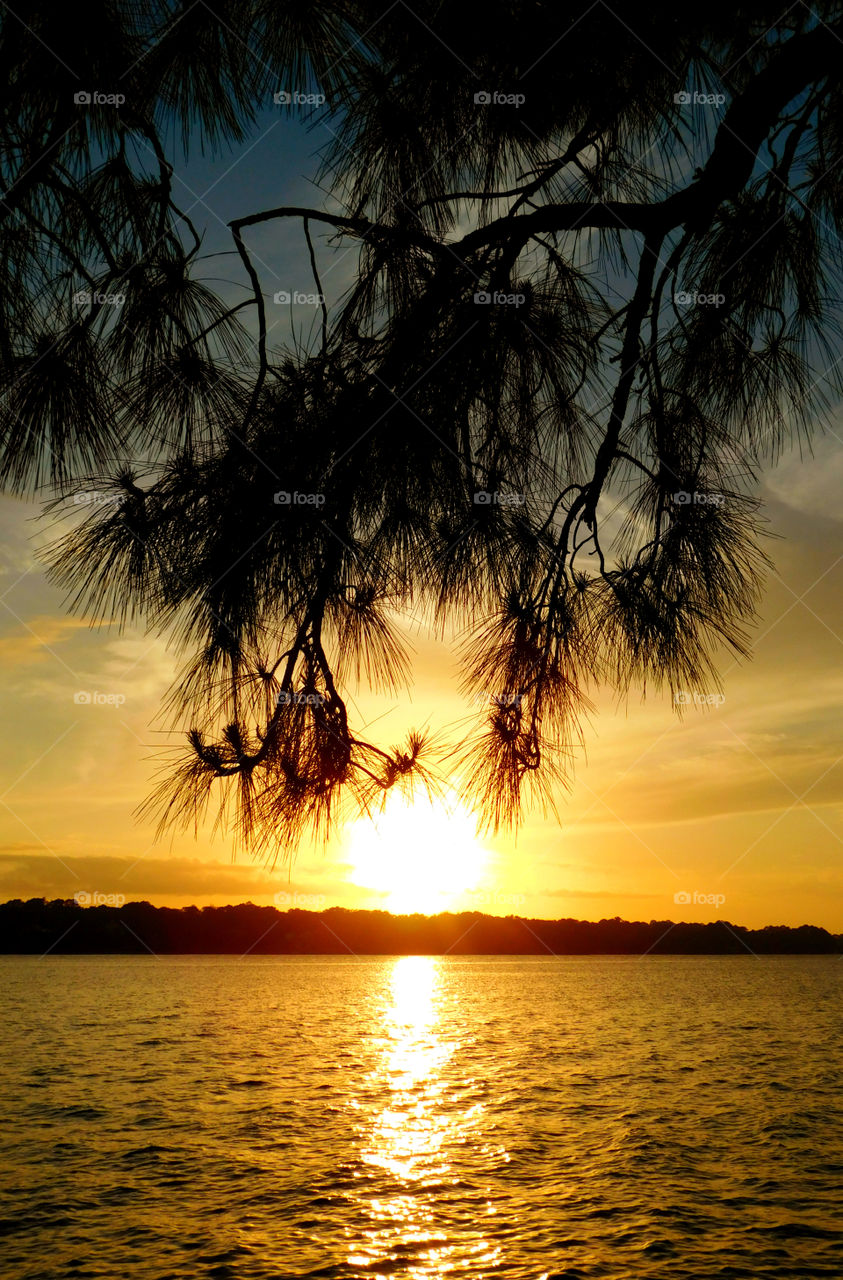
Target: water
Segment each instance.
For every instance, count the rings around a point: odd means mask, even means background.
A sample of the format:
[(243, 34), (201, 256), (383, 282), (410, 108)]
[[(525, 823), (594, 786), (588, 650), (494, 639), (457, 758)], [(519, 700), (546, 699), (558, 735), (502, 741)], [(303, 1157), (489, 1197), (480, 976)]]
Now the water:
[(3, 1211), (0, 1270), (4, 1280), (100, 1277), (110, 1280), (279, 1280), (283, 1277), (609, 1277), (616, 1279), (843, 1276), (841, 1093), (841, 961), (833, 957), (466, 958), (204, 957), (53, 957), (0, 959), (0, 1006), (5, 1033), (2, 1162), (12, 1192)]

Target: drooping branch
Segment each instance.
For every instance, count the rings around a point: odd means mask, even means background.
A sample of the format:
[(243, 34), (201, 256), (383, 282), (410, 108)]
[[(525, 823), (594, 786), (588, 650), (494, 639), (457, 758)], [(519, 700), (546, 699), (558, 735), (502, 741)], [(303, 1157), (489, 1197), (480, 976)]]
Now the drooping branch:
[[(176, 778), (175, 793), (196, 810), (217, 780), (239, 805), (241, 830), (295, 835), (306, 818), (320, 821), (345, 790), (363, 803), (419, 769), (419, 738), (389, 752), (349, 726), (345, 673), (396, 668), (387, 614), (404, 608), (452, 611), (473, 629), (467, 667), (473, 692), (486, 706), (486, 731), (464, 776), (494, 820), (517, 815), (523, 787), (545, 788), (569, 768), (587, 681), (602, 678), (625, 690), (633, 674), (651, 684), (701, 678), (720, 639), (737, 648), (755, 598), (761, 561), (752, 504), (733, 477), (732, 459), (758, 419), (807, 387), (808, 355), (784, 294), (804, 290), (805, 329), (820, 314), (818, 233), (789, 221), (779, 233), (771, 190), (800, 166), (809, 124), (835, 96), (842, 24), (801, 19), (756, 42), (702, 169), (687, 178), (694, 152), (664, 98), (666, 75), (637, 67), (642, 93), (626, 107), (624, 93), (568, 103), (548, 76), (545, 120), (492, 111), (474, 122), (466, 100), (423, 112), (431, 84), (386, 15), (364, 68), (350, 59), (338, 95), (339, 109), (361, 141), (359, 173), (344, 173), (333, 188), (351, 215), (285, 205), (236, 219), (229, 226), (250, 287), (246, 302), (224, 308), (190, 291), (201, 236), (185, 217), (194, 247), (183, 249), (165, 151), (149, 138), (159, 169), (124, 195), (118, 165), (114, 214), (72, 191), (77, 178), (56, 163), (42, 182), (49, 199), (72, 214), (70, 240), (49, 239), (77, 271), (99, 256), (126, 273), (129, 324), (78, 322), (93, 350), (61, 340), (55, 353), (40, 331), (8, 343), (8, 439), (103, 420), (100, 400), (69, 416), (87, 380), (121, 378), (120, 420), (132, 445), (134, 418), (167, 459), (140, 512), (131, 492), (70, 543), (62, 564), (78, 561), (88, 594), (99, 601), (144, 598), (155, 624), (172, 624), (195, 655), (172, 703), (191, 715), (190, 758)], [(277, 356), (269, 349), (265, 301), (248, 228), (300, 217), (316, 288), (322, 294), (312, 229), (358, 242), (357, 279), (332, 328), (321, 297), (321, 350)], [(724, 313), (663, 307), (664, 291), (681, 269), (696, 283), (722, 279), (758, 243), (770, 245), (769, 260), (732, 274)], [(258, 344), (247, 376), (248, 342), (228, 341), (228, 323), (246, 306), (258, 307)], [(698, 46), (698, 26), (678, 17), (675, 66), (687, 75)], [(326, 504), (314, 510), (276, 509), (273, 490), (297, 488)], [(702, 58), (709, 68), (728, 61), (716, 23)], [(455, 230), (459, 201), (480, 201), (473, 230)], [(145, 270), (143, 254), (156, 232), (167, 241)], [(674, 502), (669, 485), (717, 502)], [(618, 499), (618, 523), (603, 520), (601, 500)], [(652, 146), (635, 160), (629, 143), (643, 133)], [(757, 181), (765, 138), (775, 162)], [(382, 84), (389, 112), (370, 93), (373, 76)], [(771, 143), (790, 127), (779, 165)]]
[(625, 419), (631, 391), (640, 360), (641, 328), (650, 306), (655, 272), (663, 239), (662, 232), (655, 232), (645, 238), (642, 248), (636, 287), (626, 316), (624, 338), (621, 351), (619, 376), (604, 437), (596, 454), (592, 476), (587, 487), (587, 494), (583, 506), (583, 518), (588, 527), (594, 530), (596, 522), (596, 509), (605, 483), (617, 454), (618, 446)]

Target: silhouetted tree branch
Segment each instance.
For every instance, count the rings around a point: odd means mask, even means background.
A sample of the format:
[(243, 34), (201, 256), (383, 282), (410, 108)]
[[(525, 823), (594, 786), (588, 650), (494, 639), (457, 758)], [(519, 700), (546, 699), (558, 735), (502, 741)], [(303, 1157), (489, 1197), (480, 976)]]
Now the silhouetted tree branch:
[[(753, 479), (793, 433), (812, 430), (833, 395), (843, 254), (842, 18), (833, 4), (781, 17), (765, 4), (678, 14), (665, 3), (612, 15), (584, 4), (394, 7), (385, 14), (368, 4), (269, 7), (238, 0), (225, 22), (209, 11), (109, 5), (85, 35), (49, 6), (36, 6), (29, 33), (2, 19), (0, 65), (12, 87), (0, 124), (5, 200), (0, 224), (3, 481), (18, 492), (49, 482), (60, 501), (80, 482), (112, 495), (54, 548), (51, 571), (75, 607), (169, 632), (188, 657), (167, 706), (189, 743), (155, 798), (171, 820), (194, 822), (211, 804), (247, 841), (292, 844), (308, 827), (323, 831), (346, 802), (364, 811), (393, 786), (455, 774), (492, 824), (516, 820), (529, 790), (548, 803), (570, 773), (592, 684), (681, 688), (714, 680), (721, 648), (744, 654), (766, 564)], [(202, 237), (172, 200), (168, 128), (213, 147), (243, 137), (280, 83), (321, 89), (335, 139), (324, 160), (333, 209), (285, 206), (244, 214), (229, 223), (250, 297), (230, 307), (198, 278)], [(436, 750), (421, 734), (388, 751), (350, 726), (347, 689), (357, 680), (398, 689), (410, 676), (399, 620), (410, 607), (463, 629), (465, 690), (482, 708), (468, 740)], [(275, 350), (248, 229), (291, 217), (303, 223), (303, 257), (322, 296), (314, 233), (354, 243), (358, 268), (348, 295), (322, 313), (313, 351)], [(76, 63), (127, 100), (75, 109)], [(43, 89), (46, 48), (62, 46), (64, 64)]]

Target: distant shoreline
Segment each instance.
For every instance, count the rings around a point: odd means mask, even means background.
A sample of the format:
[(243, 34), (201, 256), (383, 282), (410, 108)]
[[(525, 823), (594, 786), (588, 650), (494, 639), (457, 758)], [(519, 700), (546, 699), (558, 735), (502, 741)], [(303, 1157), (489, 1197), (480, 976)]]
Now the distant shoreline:
[(720, 955), (843, 954), (843, 936), (813, 925), (748, 928), (728, 922), (625, 921), (617, 917), (596, 922), (571, 919), (539, 920), (516, 916), (501, 917), (472, 912), (406, 915), (333, 907), (320, 911), (256, 906), (250, 903), (219, 907), (158, 908), (147, 902), (132, 902), (117, 906), (82, 906), (74, 900), (31, 899), (0, 903), (0, 954), (29, 955), (59, 954), (254, 955), (558, 955)]

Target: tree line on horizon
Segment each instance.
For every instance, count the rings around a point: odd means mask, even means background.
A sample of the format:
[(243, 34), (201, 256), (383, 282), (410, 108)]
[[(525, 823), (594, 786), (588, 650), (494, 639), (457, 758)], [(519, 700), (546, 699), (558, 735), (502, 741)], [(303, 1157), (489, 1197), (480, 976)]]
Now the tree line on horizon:
[(109, 906), (82, 907), (74, 899), (15, 899), (0, 905), (0, 954), (223, 954), (242, 955), (321, 954), (359, 955), (608, 954), (628, 955), (663, 954), (841, 954), (843, 938), (817, 926), (770, 925), (755, 930), (725, 922), (626, 921), (616, 917), (595, 922), (569, 918), (552, 921), (513, 916), (499, 917), (476, 912), (394, 915), (386, 911), (333, 907), (317, 912), (295, 908), (286, 911), (250, 903), (222, 906), (157, 907), (145, 901)]

